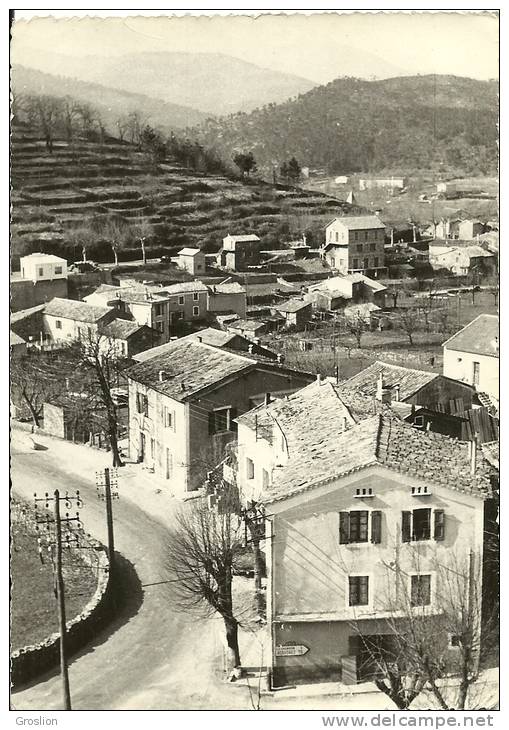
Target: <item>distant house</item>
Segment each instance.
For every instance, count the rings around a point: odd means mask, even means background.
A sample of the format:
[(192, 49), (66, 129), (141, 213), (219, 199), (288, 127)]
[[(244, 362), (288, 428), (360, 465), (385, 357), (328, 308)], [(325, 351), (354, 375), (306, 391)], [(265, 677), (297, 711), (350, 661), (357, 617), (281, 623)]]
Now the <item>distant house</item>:
[(363, 191), (363, 190), (387, 188), (392, 190), (395, 189), (403, 189), (407, 183), (404, 177), (391, 177), (389, 178), (385, 178), (359, 179), (359, 190)]
[(237, 333), (246, 337), (249, 339), (255, 339), (269, 330), (269, 324), (265, 321), (254, 319), (238, 319), (234, 321), (226, 324), (226, 328), (227, 332)]
[(249, 266), (258, 265), (260, 261), (260, 239), (256, 234), (234, 235), (228, 234), (223, 240), (223, 244), (221, 249), (217, 255), (217, 261), (218, 265), (233, 271), (241, 271), (246, 270)]
[(140, 325), (136, 322), (119, 319), (115, 319), (100, 328), (100, 335), (108, 340), (108, 348), (111, 353), (116, 352), (118, 357), (132, 358), (135, 355), (148, 349), (158, 345), (161, 339), (161, 333), (157, 330), (151, 328), (146, 325)]
[(245, 287), (237, 282), (232, 281), (228, 281), (217, 284), (208, 285), (207, 304), (207, 311), (210, 316), (215, 316), (223, 314), (234, 313), (240, 318), (245, 318), (246, 314), (246, 304), (247, 300)]
[(347, 184), (349, 179), (348, 176), (343, 175), (339, 176), (335, 176), (334, 183), (337, 185), (343, 185)]
[(465, 276), (474, 271), (481, 273), (492, 273), (496, 264), (494, 254), (477, 245), (463, 246), (451, 246), (431, 245), (429, 248), (429, 262), (434, 270), (446, 269), (455, 275), (460, 276)]
[(385, 268), (385, 253), (384, 249), (385, 233), (385, 226), (376, 215), (352, 217), (348, 216), (334, 219), (325, 227), (326, 239), (321, 251), (323, 257), (332, 269), (336, 269), (341, 274), (360, 272), (370, 276), (378, 276)]
[(205, 272), (205, 254), (200, 249), (194, 248), (184, 248), (178, 252), (178, 265), (189, 272), (192, 276), (203, 275)]
[(473, 240), (479, 235), (485, 232), (485, 225), (481, 221), (477, 220), (466, 219), (460, 222), (458, 228), (458, 235), (459, 239), (464, 240)]
[(115, 319), (116, 314), (113, 308), (93, 306), (85, 302), (60, 298), (54, 298), (43, 309), (43, 328), (46, 338), (52, 342), (69, 342), (75, 340), (84, 340), (98, 336), (100, 328)]
[(138, 363), (127, 371), (129, 386), (129, 447), (131, 458), (148, 464), (160, 476), (167, 480), (172, 491), (180, 494), (197, 489), (203, 484), (207, 472), (224, 459), (226, 447), (235, 437), (237, 427), (234, 418), (250, 409), (267, 392), (291, 393), (307, 384), (314, 377), (252, 354), (235, 352), (187, 338), (170, 344), (161, 354)]
[(315, 308), (332, 311), (343, 307), (347, 304), (366, 302), (371, 302), (380, 307), (385, 306), (386, 287), (378, 282), (358, 273), (333, 277), (324, 280), (317, 284), (309, 286), (304, 298), (312, 303)]
[(477, 391), (486, 393), (498, 401), (499, 395), (499, 317), (495, 315), (481, 314), (451, 337), (443, 345), (443, 370), (444, 376), (458, 380), (473, 386)]
[(11, 298), (11, 311), (17, 311), (26, 309), (48, 301), (55, 297), (67, 297), (68, 289), (67, 260), (57, 256), (43, 253), (35, 253), (20, 257), (20, 272), (12, 273), (10, 282)]
[(286, 326), (292, 326), (301, 329), (310, 321), (312, 313), (312, 306), (310, 302), (294, 299), (292, 299), (282, 304), (276, 305), (274, 308), (274, 312), (283, 316), (285, 321)]

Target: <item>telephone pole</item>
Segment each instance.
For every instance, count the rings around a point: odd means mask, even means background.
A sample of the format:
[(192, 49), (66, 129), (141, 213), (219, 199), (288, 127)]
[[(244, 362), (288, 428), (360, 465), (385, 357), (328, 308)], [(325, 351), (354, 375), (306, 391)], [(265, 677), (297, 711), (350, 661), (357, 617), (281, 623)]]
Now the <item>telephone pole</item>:
[(118, 486), (118, 474), (116, 469), (111, 470), (107, 466), (103, 472), (96, 472), (96, 486), (99, 499), (105, 501), (106, 509), (108, 544), (108, 555), (110, 570), (110, 574), (114, 579), (115, 571), (115, 559), (114, 536), (113, 518), (112, 499), (119, 499)]
[[(61, 498), (59, 490), (55, 489), (53, 497), (53, 520), (47, 513), (45, 517), (37, 513), (37, 504), (44, 502), (46, 510), (49, 510), (51, 498), (47, 492), (43, 498), (39, 498), (34, 494), (36, 529), (40, 530), (39, 525), (45, 524), (48, 534), (47, 539), (52, 558), (54, 570), (55, 589), (58, 607), (60, 640), (60, 664), (64, 709), (71, 710), (71, 702), (66, 647), (66, 625), (65, 592), (62, 564), (62, 523), (65, 523), (69, 531), (71, 522), (76, 522), (79, 529), (81, 525), (79, 512), (72, 518), (66, 511), (64, 519), (61, 517), (60, 506), (61, 501), (65, 502), (66, 507), (70, 509), (73, 501), (79, 509), (83, 504), (78, 490), (75, 496), (71, 496), (66, 492), (65, 496)], [(68, 531), (65, 545), (70, 548), (72, 539)], [(39, 538), (39, 552), (42, 560), (42, 551), (41, 538)], [(53, 524), (55, 531), (54, 537), (50, 533)]]

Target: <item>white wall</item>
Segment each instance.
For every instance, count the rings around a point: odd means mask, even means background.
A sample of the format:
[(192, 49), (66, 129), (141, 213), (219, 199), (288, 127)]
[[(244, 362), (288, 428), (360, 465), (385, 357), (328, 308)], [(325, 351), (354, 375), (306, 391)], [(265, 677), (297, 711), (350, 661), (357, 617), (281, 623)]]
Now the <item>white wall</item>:
[[(20, 266), (22, 278), (30, 279), (35, 282), (44, 280), (63, 279), (67, 279), (67, 263), (65, 259), (60, 259), (56, 261), (47, 261), (43, 258), (37, 259), (28, 256), (20, 258)], [(56, 269), (61, 269), (61, 273), (56, 273)]]
[(450, 350), (445, 346), (443, 349), (443, 374), (448, 377), (465, 382), (470, 384), (474, 384), (473, 375), (474, 369), (473, 362), (479, 362), (479, 382), (477, 386), (477, 391), (486, 392), (498, 399), (499, 397), (499, 359), (495, 357), (462, 352), (455, 350)]

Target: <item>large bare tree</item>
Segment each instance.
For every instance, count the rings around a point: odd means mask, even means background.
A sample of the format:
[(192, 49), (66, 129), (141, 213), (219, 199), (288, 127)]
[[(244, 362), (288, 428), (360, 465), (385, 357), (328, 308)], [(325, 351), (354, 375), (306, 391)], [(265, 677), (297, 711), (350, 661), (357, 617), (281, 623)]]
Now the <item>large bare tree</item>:
[(172, 579), (170, 597), (177, 610), (205, 617), (218, 613), (224, 623), (228, 653), (228, 667), (230, 671), (240, 670), (241, 663), (238, 639), (239, 622), (234, 613), (232, 590), (233, 573), (236, 559), (242, 550), (242, 536), (243, 532), (239, 518), (229, 509), (211, 509), (204, 500), (194, 500), (182, 508), (176, 516), (174, 526), (169, 530), (166, 552), (167, 558), (166, 563), (168, 572)]

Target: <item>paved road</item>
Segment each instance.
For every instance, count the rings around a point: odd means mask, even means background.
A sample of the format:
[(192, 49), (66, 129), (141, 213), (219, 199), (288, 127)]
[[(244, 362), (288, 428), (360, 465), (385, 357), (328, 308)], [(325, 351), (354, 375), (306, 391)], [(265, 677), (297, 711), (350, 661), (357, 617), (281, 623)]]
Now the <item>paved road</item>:
[[(129, 597), (117, 621), (98, 636), (95, 642), (70, 662), (70, 680), (73, 709), (175, 709), (211, 707), (245, 706), (246, 692), (234, 692), (232, 698), (225, 694), (226, 687), (211, 674), (212, 665), (221, 654), (218, 633), (196, 620), (192, 620), (172, 610), (167, 593), (171, 585), (152, 585), (167, 578), (164, 568), (165, 527), (126, 499), (114, 503), (116, 550), (132, 564), (142, 585), (135, 578), (130, 581)], [(12, 446), (12, 478), (14, 492), (30, 500), (34, 492), (51, 492), (57, 487), (63, 491), (79, 489), (85, 501), (81, 514), (87, 531), (106, 542), (106, 530), (103, 503), (97, 499), (94, 484), (74, 475), (71, 482), (68, 473), (61, 470), (57, 456), (58, 444), (46, 451), (36, 451)], [(55, 674), (13, 695), (15, 709), (61, 709), (61, 689), (59, 676)]]

